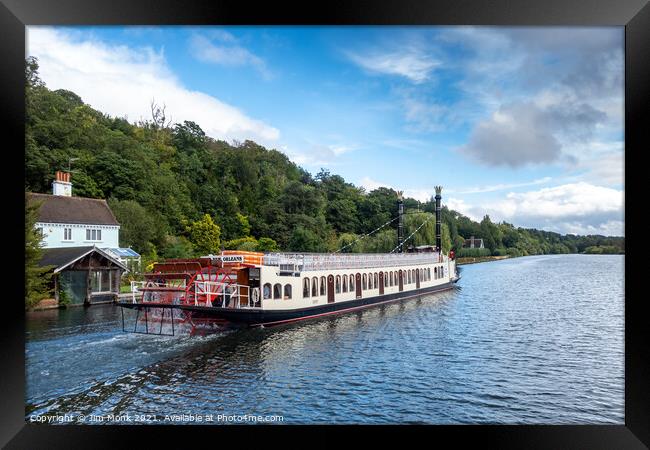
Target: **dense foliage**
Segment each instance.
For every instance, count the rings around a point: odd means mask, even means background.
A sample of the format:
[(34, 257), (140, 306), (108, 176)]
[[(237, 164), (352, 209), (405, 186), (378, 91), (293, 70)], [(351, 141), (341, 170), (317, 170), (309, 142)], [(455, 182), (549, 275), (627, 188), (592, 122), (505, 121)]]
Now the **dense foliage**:
[(35, 228), (35, 224), (37, 220), (37, 208), (41, 205), (37, 203), (28, 204), (26, 198), (25, 217), (25, 304), (26, 308), (34, 307), (37, 303), (52, 294), (52, 290), (50, 284), (52, 266), (39, 267), (38, 263), (42, 255), (42, 250), (41, 246), (42, 236), (40, 231)]
[[(111, 117), (88, 106), (75, 93), (64, 90), (51, 91), (39, 80), (37, 61), (30, 57), (27, 62), (26, 191), (49, 193), (55, 171), (72, 168), (73, 195), (107, 199), (121, 226), (120, 243), (142, 253), (148, 261), (160, 258), (192, 256), (225, 248), (267, 251), (279, 250), (320, 252), (335, 251), (355, 241), (343, 251), (366, 252), (386, 252), (394, 249), (397, 241), (395, 220), (376, 234), (354, 241), (385, 223), (397, 215), (397, 191), (383, 187), (368, 192), (323, 169), (315, 177), (291, 162), (283, 153), (265, 148), (251, 141), (229, 143), (208, 137), (196, 123), (167, 124), (161, 109), (152, 103), (152, 119), (131, 124), (125, 118)], [(527, 255), (531, 254), (623, 251), (624, 239), (599, 236), (574, 236), (514, 227), (506, 223), (492, 223), (488, 215), (479, 223), (443, 206), (443, 249), (461, 248), (466, 237), (484, 238), (486, 248), (493, 254)], [(434, 211), (434, 200), (423, 203), (406, 197), (405, 237), (414, 232)], [(431, 244), (435, 243), (435, 223), (431, 219), (406, 244)]]

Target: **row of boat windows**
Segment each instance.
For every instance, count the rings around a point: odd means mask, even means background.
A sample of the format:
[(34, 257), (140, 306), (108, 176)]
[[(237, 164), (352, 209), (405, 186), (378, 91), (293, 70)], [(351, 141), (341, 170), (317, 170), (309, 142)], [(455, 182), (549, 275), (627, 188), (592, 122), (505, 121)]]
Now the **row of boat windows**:
[[(312, 297), (325, 296), (327, 287), (326, 277), (303, 278), (303, 297)], [(283, 285), (279, 283), (272, 286), (269, 282), (263, 285), (263, 299), (292, 299), (292, 288), (291, 284), (287, 284)], [(335, 293), (340, 293), (355, 292), (355, 274), (348, 275), (337, 275), (335, 281)], [(425, 269), (415, 269), (403, 271), (403, 284), (409, 284), (416, 283), (417, 276), (416, 271), (420, 271), (420, 281), (430, 281), (432, 273), (430, 268)], [(361, 289), (366, 290), (379, 289), (380, 277), (379, 273), (374, 273), (365, 273), (361, 275)], [(383, 278), (384, 287), (390, 287), (399, 285), (399, 271), (384, 272)], [(443, 277), (443, 266), (433, 268), (433, 278), (436, 279)]]
[[(316, 277), (303, 279), (303, 297), (314, 297), (326, 295), (326, 277), (322, 276), (320, 280)], [(340, 293), (355, 292), (355, 274), (348, 275), (337, 275), (335, 281), (335, 293)], [(431, 268), (426, 269), (415, 269), (403, 271), (403, 284), (409, 284), (416, 283), (416, 270), (420, 271), (420, 281), (431, 281)], [(379, 289), (380, 277), (379, 273), (374, 273), (365, 273), (361, 275), (361, 289), (366, 290)], [(384, 272), (383, 281), (385, 287), (390, 287), (399, 285), (399, 271)], [(434, 268), (433, 274), (435, 279), (443, 278), (443, 266)]]
[[(285, 284), (284, 287), (279, 283), (275, 284), (272, 289), (270, 282), (263, 285), (263, 299), (292, 299), (292, 286), (289, 284)], [(272, 291), (273, 295), (271, 298), (271, 292)]]

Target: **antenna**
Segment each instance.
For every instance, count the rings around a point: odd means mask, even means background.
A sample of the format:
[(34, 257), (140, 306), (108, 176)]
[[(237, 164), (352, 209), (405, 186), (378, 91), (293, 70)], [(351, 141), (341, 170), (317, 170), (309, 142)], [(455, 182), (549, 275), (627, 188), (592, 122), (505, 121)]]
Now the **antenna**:
[(72, 157), (68, 159), (68, 172), (72, 173), (73, 171), (71, 169), (71, 162), (79, 159), (81, 158), (76, 157)]

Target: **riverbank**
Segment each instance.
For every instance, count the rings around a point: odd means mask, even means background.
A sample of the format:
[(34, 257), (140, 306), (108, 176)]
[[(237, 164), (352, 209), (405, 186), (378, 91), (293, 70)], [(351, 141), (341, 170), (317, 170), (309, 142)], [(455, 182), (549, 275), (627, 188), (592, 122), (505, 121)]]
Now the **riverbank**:
[(471, 257), (462, 257), (456, 258), (456, 265), (462, 265), (478, 263), (499, 260), (506, 259), (512, 257), (509, 255), (505, 255), (503, 256), (493, 256)]

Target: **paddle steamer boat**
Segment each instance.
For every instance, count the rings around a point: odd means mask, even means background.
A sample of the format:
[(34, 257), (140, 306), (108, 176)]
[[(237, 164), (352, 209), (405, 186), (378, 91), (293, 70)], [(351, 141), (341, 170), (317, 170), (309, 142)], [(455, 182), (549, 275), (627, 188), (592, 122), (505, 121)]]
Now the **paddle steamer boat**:
[(436, 246), (410, 247), (407, 252), (402, 251), (406, 240), (403, 236), (403, 204), (400, 197), (398, 204), (398, 244), (395, 252), (383, 254), (323, 253), (265, 253), (238, 251), (222, 251), (220, 255), (210, 255), (196, 259), (177, 259), (155, 264), (151, 273), (146, 274), (144, 282), (133, 282), (131, 299), (117, 303), (123, 308), (136, 310), (137, 314), (133, 331), (162, 334), (163, 322), (170, 326), (173, 334), (180, 324), (190, 325), (190, 333), (232, 325), (255, 326), (271, 326), (354, 311), (452, 288), (459, 278), (453, 254), (444, 255), (441, 251), (440, 187), (436, 187)]

